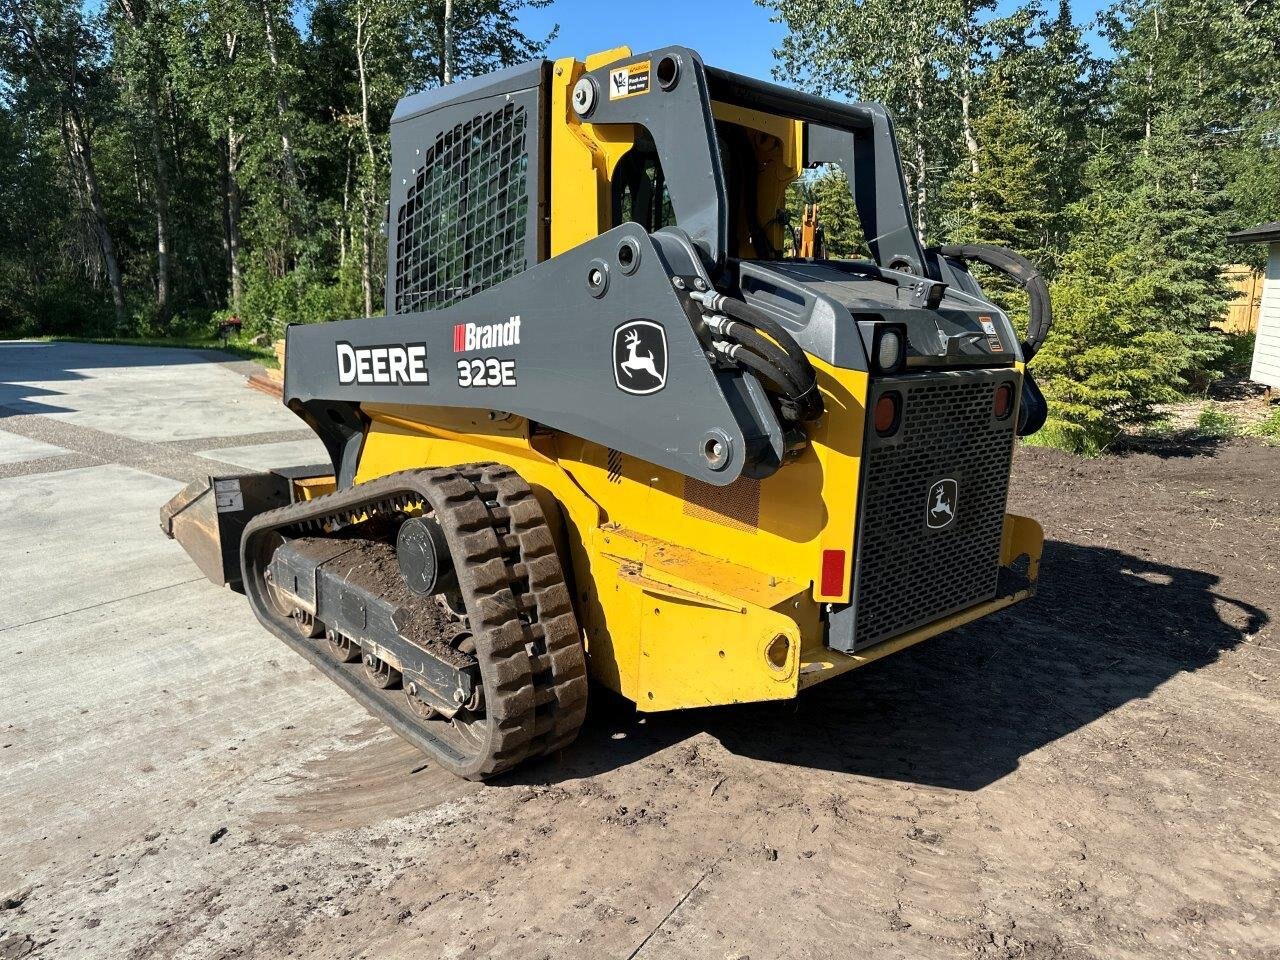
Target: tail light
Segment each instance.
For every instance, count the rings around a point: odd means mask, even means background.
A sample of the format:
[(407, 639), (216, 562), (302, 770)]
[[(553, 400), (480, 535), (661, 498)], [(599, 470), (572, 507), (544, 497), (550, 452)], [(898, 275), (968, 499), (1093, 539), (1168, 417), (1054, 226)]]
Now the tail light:
[(873, 415), (873, 425), (878, 435), (882, 437), (888, 437), (896, 433), (899, 427), (901, 418), (901, 394), (895, 391), (889, 391), (882, 394), (875, 404)]
[(997, 420), (1004, 420), (1009, 416), (1013, 408), (1013, 387), (1011, 383), (1005, 381), (997, 387), (993, 400), (993, 414)]

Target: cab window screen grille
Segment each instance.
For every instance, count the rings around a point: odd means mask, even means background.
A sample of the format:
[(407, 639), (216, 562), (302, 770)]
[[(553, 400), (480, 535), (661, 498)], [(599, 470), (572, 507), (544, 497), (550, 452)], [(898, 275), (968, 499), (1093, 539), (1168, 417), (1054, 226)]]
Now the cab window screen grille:
[[(867, 449), (855, 584), (855, 648), (859, 649), (898, 635), (995, 596), (1016, 416), (1001, 422), (991, 416), (993, 397), (998, 379), (978, 374), (902, 380), (885, 384), (883, 389), (899, 389), (904, 395), (901, 443)], [(946, 477), (956, 482), (954, 521), (942, 529), (931, 529), (926, 521), (931, 486)]]
[(429, 149), (397, 215), (396, 238), (395, 313), (403, 313), (452, 305), (525, 269), (525, 236), (528, 208), (527, 116), (523, 107), (509, 103), (501, 109), (483, 114), (439, 134)]

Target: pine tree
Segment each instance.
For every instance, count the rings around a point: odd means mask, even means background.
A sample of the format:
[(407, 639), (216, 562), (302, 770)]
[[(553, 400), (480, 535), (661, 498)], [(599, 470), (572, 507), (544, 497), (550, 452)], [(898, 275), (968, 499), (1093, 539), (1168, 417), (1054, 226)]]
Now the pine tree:
[[(1015, 100), (1012, 86), (997, 68), (989, 79), (974, 130), (978, 146), (974, 164), (961, 163), (949, 186), (947, 198), (952, 209), (948, 238), (949, 242), (988, 243), (1010, 249), (1040, 263), (1048, 259), (1044, 247), (1048, 226), (1053, 217), (1042, 143), (1027, 114)], [(1027, 299), (1019, 287), (997, 271), (973, 267), (987, 293), (1003, 307), (1020, 328), (1025, 329), (1027, 318)]]
[(1188, 384), (1188, 375), (1207, 368), (1221, 351), (1221, 341), (1208, 327), (1225, 309), (1226, 297), (1219, 271), (1222, 230), (1215, 209), (1220, 196), (1208, 171), (1192, 172), (1184, 133), (1162, 122), (1153, 134), (1150, 152), (1120, 163), (1105, 151), (1090, 161), (1085, 178), (1089, 193), (1070, 209), (1074, 233), (1051, 291), (1055, 328), (1034, 363), (1050, 401), (1050, 420), (1040, 440), (1095, 454), (1126, 427), (1158, 420), (1158, 405), (1176, 400)]
[(1066, 208), (1081, 198), (1082, 183), (1081, 172), (1090, 155), (1090, 135), (1103, 124), (1101, 107), (1107, 86), (1102, 81), (1103, 65), (1090, 54), (1081, 29), (1072, 18), (1070, 0), (1060, 0), (1052, 17), (1035, 3), (1024, 9), (1024, 16), (1011, 16), (1008, 21), (1016, 27), (1001, 35), (996, 60), (999, 73), (1008, 79), (1012, 97), (1035, 133), (1038, 164), (1044, 176), (1049, 214), (1043, 239), (1036, 245), (1041, 248), (1040, 265), (1051, 274), (1067, 241)]
[[(1266, 222), (1280, 221), (1280, 90), (1278, 90), (1274, 108), (1259, 113), (1246, 124), (1237, 147), (1227, 152), (1223, 158), (1228, 192), (1231, 200), (1230, 229), (1240, 229)], [(1267, 245), (1254, 244), (1232, 248), (1231, 258), (1261, 270), (1267, 259)]]
[(1125, 425), (1154, 420), (1154, 406), (1176, 398), (1175, 383), (1187, 357), (1179, 337), (1171, 331), (1144, 327), (1142, 302), (1150, 293), (1136, 268), (1144, 257), (1133, 241), (1133, 220), (1140, 212), (1122, 178), (1119, 163), (1105, 152), (1091, 160), (1085, 177), (1091, 191), (1069, 211), (1076, 228), (1051, 291), (1055, 326), (1034, 364), (1049, 401), (1049, 422), (1033, 440), (1093, 455), (1110, 443)]
[(1149, 294), (1134, 305), (1145, 326), (1166, 329), (1179, 335), (1188, 354), (1183, 371), (1192, 375), (1208, 372), (1222, 349), (1219, 337), (1211, 331), (1211, 325), (1223, 317), (1230, 296), (1220, 268), (1225, 263), (1226, 205), (1221, 166), (1215, 152), (1196, 141), (1204, 139), (1188, 131), (1177, 114), (1172, 111), (1156, 119), (1148, 146), (1134, 157), (1132, 202), (1135, 207), (1129, 240), (1141, 257), (1133, 266), (1140, 283), (1146, 285)]
[(1049, 187), (1044, 169), (1042, 144), (1026, 112), (1017, 104), (1012, 87), (1000, 70), (994, 71), (985, 92), (983, 109), (974, 126), (978, 145), (976, 169), (962, 163), (948, 188), (956, 211), (949, 239), (953, 242), (982, 242), (1008, 247), (1032, 259), (1041, 258), (1046, 226), (1051, 218)]

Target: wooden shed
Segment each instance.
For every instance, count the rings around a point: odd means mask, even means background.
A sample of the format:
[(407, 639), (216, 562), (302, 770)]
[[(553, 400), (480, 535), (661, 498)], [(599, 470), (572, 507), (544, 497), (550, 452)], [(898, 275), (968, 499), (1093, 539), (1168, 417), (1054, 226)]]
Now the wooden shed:
[(1280, 221), (1260, 225), (1228, 235), (1227, 240), (1234, 243), (1266, 243), (1269, 251), (1265, 273), (1256, 333), (1256, 341), (1250, 375), (1250, 379), (1275, 389), (1280, 387)]

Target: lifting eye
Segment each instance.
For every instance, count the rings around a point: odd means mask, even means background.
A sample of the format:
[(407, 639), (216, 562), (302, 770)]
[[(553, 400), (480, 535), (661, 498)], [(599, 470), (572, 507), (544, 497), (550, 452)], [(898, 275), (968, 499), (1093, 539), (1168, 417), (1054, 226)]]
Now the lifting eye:
[(993, 413), (996, 419), (1001, 420), (1007, 419), (1013, 408), (1013, 389), (1010, 383), (1004, 382), (997, 387), (993, 400)]
[(679, 62), (674, 56), (668, 55), (659, 60), (656, 70), (656, 76), (660, 87), (664, 90), (670, 90), (675, 86), (679, 75)]
[(901, 402), (901, 395), (896, 391), (890, 391), (881, 395), (874, 408), (873, 425), (878, 435), (882, 437), (889, 437), (896, 433), (900, 424)]

